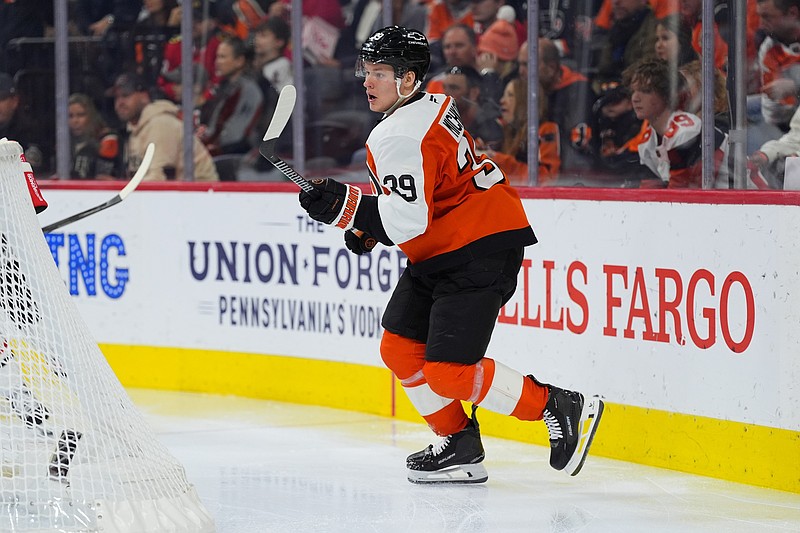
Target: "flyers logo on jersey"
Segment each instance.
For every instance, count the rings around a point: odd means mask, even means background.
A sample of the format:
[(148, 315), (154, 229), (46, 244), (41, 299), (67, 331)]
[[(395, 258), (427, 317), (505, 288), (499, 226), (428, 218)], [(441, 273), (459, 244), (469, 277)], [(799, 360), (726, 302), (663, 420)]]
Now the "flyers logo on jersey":
[(450, 104), (445, 112), (439, 122), (453, 137), (458, 142), (463, 135), (464, 127), (454, 101), (455, 100), (451, 100)]

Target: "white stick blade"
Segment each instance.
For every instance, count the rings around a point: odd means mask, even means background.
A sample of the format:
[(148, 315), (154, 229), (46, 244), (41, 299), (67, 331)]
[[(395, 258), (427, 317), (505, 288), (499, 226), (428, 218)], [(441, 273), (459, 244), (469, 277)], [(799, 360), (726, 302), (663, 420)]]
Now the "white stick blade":
[(263, 139), (265, 141), (279, 137), (288, 122), (294, 108), (296, 99), (296, 88), (292, 85), (286, 85), (280, 93), (273, 117)]
[(155, 148), (154, 143), (149, 143), (147, 147), (142, 161), (139, 167), (133, 177), (121, 191), (119, 194), (120, 200), (124, 199), (128, 195), (135, 190), (148, 172), (153, 156)]

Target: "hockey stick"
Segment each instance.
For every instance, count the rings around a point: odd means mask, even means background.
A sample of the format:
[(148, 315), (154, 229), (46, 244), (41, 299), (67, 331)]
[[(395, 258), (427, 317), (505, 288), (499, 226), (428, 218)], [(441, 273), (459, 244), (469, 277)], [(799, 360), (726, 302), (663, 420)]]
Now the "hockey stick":
[[(259, 153), (279, 170), (283, 175), (289, 179), (305, 192), (310, 192), (315, 189), (307, 180), (284, 161), (276, 153), (276, 147), (278, 139), (285, 127), (294, 109), (296, 98), (296, 88), (292, 85), (286, 85), (281, 91), (270, 123), (259, 147)], [(352, 232), (359, 238), (364, 251), (371, 251), (377, 243), (375, 238), (359, 230), (353, 229)]]
[(121, 202), (131, 193), (137, 188), (147, 173), (152, 160), (155, 146), (152, 142), (147, 147), (142, 162), (132, 178), (120, 192), (109, 200), (101, 204), (58, 221), (48, 225), (42, 228), (43, 233), (48, 233), (64, 226), (100, 212)]

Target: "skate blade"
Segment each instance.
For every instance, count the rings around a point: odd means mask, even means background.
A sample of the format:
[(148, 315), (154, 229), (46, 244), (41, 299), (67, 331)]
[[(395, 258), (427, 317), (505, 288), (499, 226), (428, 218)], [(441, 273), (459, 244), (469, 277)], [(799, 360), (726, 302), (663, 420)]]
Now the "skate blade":
[(478, 463), (477, 464), (461, 465), (457, 465), (436, 471), (423, 471), (407, 469), (408, 479), (411, 483), (420, 484), (461, 484), (482, 483), (487, 481), (488, 477), (488, 473), (482, 464)]
[(563, 470), (573, 477), (579, 473), (584, 463), (603, 412), (604, 408), (604, 402), (600, 396), (593, 396), (585, 404), (581, 413), (580, 428), (581, 433), (579, 442), (574, 454)]

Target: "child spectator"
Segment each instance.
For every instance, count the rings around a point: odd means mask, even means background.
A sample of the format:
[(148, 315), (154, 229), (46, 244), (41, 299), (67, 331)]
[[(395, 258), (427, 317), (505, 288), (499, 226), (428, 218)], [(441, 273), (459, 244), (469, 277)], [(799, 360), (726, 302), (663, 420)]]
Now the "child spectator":
[[(679, 108), (679, 94), (671, 91), (673, 74), (665, 61), (656, 59), (640, 62), (626, 70), (624, 80), (631, 93), (631, 101), (637, 117), (649, 123), (638, 147), (641, 164), (646, 166), (662, 179), (663, 185), (669, 188), (702, 188), (702, 160), (701, 123), (700, 118)], [(719, 183), (727, 186), (727, 166), (722, 164), (727, 154), (727, 136), (720, 132), (723, 138), (715, 152), (715, 173)], [(685, 91), (686, 81), (680, 75), (678, 86), (680, 92)]]
[(698, 59), (698, 55), (692, 47), (691, 34), (691, 30), (682, 23), (679, 15), (671, 15), (657, 20), (656, 27), (655, 56), (659, 59), (667, 61), (671, 67), (676, 68), (696, 59)]
[(286, 48), (290, 41), (290, 26), (280, 18), (274, 17), (263, 23), (256, 28), (253, 38), (254, 54), (254, 66), (268, 84), (278, 93), (286, 86), (293, 83), (292, 66), (285, 54)]
[(608, 85), (593, 106), (594, 119), (597, 126), (597, 133), (593, 137), (594, 147), (601, 170), (611, 173), (617, 178), (624, 178), (626, 186), (639, 187), (642, 179), (649, 179), (655, 177), (640, 164), (637, 146), (643, 133), (643, 121), (637, 117), (633, 109), (629, 92), (621, 83)]

